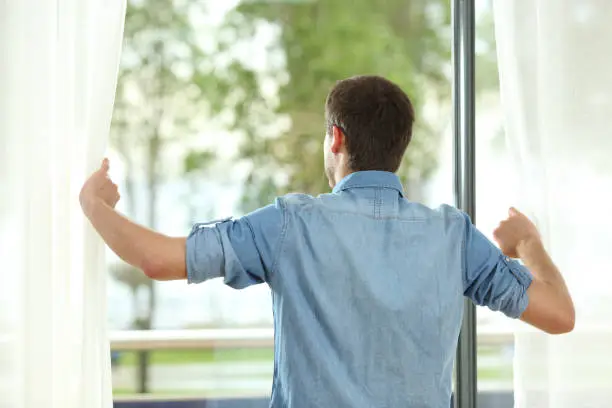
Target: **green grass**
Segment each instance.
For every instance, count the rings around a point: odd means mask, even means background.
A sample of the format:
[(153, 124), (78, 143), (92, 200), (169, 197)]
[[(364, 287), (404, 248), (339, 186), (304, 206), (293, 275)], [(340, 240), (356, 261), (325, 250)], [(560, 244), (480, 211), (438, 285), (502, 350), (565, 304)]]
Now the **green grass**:
[[(222, 389), (224, 390), (212, 391), (186, 390), (154, 390), (144, 395), (147, 396), (162, 397), (171, 399), (172, 398), (235, 398), (243, 396), (250, 396), (254, 395), (253, 393), (245, 392), (245, 390), (238, 389), (234, 390), (230, 389)], [(129, 397), (141, 396), (134, 389), (115, 388), (113, 391), (113, 398), (131, 398)]]
[(484, 380), (505, 381), (503, 380), (511, 381), (513, 377), (512, 367), (488, 368), (480, 368), (479, 366), (477, 375), (479, 380)]
[[(273, 350), (268, 348), (260, 349), (229, 349), (207, 350), (155, 350), (150, 352), (151, 365), (175, 365), (205, 363), (247, 362), (273, 362)], [(149, 396), (174, 398), (178, 397), (191, 398), (197, 397), (202, 398), (220, 398), (230, 396), (238, 396), (248, 394), (245, 390), (227, 390), (152, 390)], [(512, 381), (512, 365), (498, 367), (478, 367), (478, 381)], [(137, 352), (121, 352), (119, 366), (135, 366), (137, 362)], [(136, 395), (135, 390), (122, 388), (117, 388), (112, 391), (117, 398), (128, 397)], [(499, 350), (494, 348), (479, 348), (478, 356), (494, 356), (499, 355)]]
[(501, 351), (500, 347), (481, 346), (477, 348), (477, 355), (481, 357), (498, 356), (500, 355)]
[[(207, 390), (153, 390), (146, 395), (150, 396), (174, 398), (178, 397), (185, 398), (216, 398), (239, 397), (242, 395), (251, 395), (252, 393), (241, 389), (231, 390), (224, 389), (215, 391)], [(510, 366), (509, 368), (478, 368), (478, 381), (512, 381), (512, 370)], [(131, 397), (138, 395), (134, 389), (114, 388), (113, 393), (114, 397)]]
[[(237, 362), (268, 362), (272, 363), (275, 354), (271, 348), (263, 348), (261, 349), (228, 349), (206, 350), (156, 350), (150, 352), (150, 364), (157, 365), (174, 365), (196, 363)], [(119, 361), (119, 366), (132, 366), (137, 364), (137, 352), (122, 352)]]
[[(150, 364), (155, 365), (173, 365), (207, 363), (244, 362), (268, 362), (272, 365), (274, 353), (272, 349), (268, 348), (262, 348), (260, 349), (228, 349), (206, 350), (156, 350), (150, 352)], [(478, 372), (479, 378), (497, 380), (512, 379), (512, 366), (507, 367), (491, 368), (479, 367)], [(122, 352), (119, 363), (120, 366), (135, 366), (137, 363), (137, 352)], [(493, 355), (497, 354), (497, 350), (478, 350), (479, 355)]]
[[(236, 362), (251, 362), (255, 361), (272, 362), (274, 357), (274, 353), (272, 348), (263, 348), (251, 349), (245, 348), (245, 349), (181, 350), (155, 350), (150, 352), (151, 364), (164, 365), (171, 365), (195, 363)], [(131, 366), (137, 364), (137, 352), (129, 351), (124, 351), (121, 355), (119, 364), (123, 366)], [(478, 353), (481, 356), (498, 355), (499, 350), (494, 348), (479, 348)]]

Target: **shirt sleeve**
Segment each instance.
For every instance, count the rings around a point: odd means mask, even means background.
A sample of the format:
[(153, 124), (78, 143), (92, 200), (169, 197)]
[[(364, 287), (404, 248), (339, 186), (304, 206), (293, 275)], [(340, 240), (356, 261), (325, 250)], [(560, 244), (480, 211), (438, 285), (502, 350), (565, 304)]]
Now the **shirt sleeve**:
[(189, 283), (200, 283), (210, 279), (222, 277), (227, 285), (236, 289), (242, 289), (249, 286), (269, 281), (270, 274), (274, 273), (275, 265), (284, 225), (283, 209), (278, 199), (275, 204), (260, 209), (236, 220), (228, 219), (206, 223), (196, 224), (187, 239), (186, 250), (187, 279)]
[(464, 274), (463, 278), (464, 290), (464, 295), (470, 298), (475, 304), (489, 307), (492, 311), (500, 311), (509, 317), (514, 318), (520, 317), (528, 305), (528, 297), (526, 292), (532, 281), (532, 274), (520, 263), (507, 257), (473, 225), (469, 217), (464, 213), (465, 223), (465, 233), (463, 249), (464, 253)]

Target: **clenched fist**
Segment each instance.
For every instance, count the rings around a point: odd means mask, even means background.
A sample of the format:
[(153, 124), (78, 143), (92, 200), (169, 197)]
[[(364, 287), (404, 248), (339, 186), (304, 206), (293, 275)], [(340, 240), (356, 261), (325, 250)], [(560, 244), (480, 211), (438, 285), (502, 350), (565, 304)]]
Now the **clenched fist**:
[(111, 180), (108, 174), (109, 166), (109, 161), (105, 158), (102, 163), (100, 168), (92, 174), (82, 187), (79, 198), (81, 206), (85, 214), (89, 216), (93, 206), (97, 202), (103, 202), (113, 208), (114, 208), (120, 198), (117, 185)]
[(501, 222), (494, 232), (494, 238), (499, 245), (503, 253), (507, 256), (513, 258), (518, 258), (518, 249), (520, 245), (529, 242), (540, 240), (540, 235), (535, 225), (523, 214), (514, 208), (510, 208), (509, 213), (509, 217), (505, 220)]

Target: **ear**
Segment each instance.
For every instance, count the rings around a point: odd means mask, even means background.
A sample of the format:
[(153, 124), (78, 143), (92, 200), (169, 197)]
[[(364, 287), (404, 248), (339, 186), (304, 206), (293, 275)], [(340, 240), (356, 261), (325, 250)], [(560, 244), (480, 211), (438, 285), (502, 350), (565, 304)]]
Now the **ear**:
[(343, 132), (338, 126), (334, 125), (332, 127), (332, 138), (331, 149), (332, 153), (337, 154), (338, 154), (344, 145), (345, 141), (345, 136)]

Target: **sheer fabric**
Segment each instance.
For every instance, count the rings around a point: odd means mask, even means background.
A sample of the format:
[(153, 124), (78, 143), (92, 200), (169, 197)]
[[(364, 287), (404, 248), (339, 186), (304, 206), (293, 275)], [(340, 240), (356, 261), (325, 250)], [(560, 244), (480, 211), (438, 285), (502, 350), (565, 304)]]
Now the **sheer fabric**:
[(537, 222), (543, 233), (546, 245), (565, 277), (575, 301), (577, 320), (575, 332), (562, 336), (549, 336), (524, 327), (516, 333), (514, 382), (516, 407), (566, 408), (610, 406), (612, 399), (612, 353), (609, 346), (612, 342), (612, 253), (610, 246), (612, 223), (607, 211), (612, 201), (612, 136), (611, 132), (612, 106), (612, 54), (609, 49), (612, 42), (612, 2), (605, 0), (495, 0), (494, 7), (501, 89), (508, 146), (514, 158), (518, 202)]
[(51, 2), (43, 0), (0, 1), (0, 178), (0, 272), (0, 408), (110, 408), (112, 404), (108, 342), (106, 338), (106, 305), (104, 247), (82, 215), (77, 196), (85, 177), (98, 166), (106, 148), (116, 84), (126, 1), (72, 0)]

